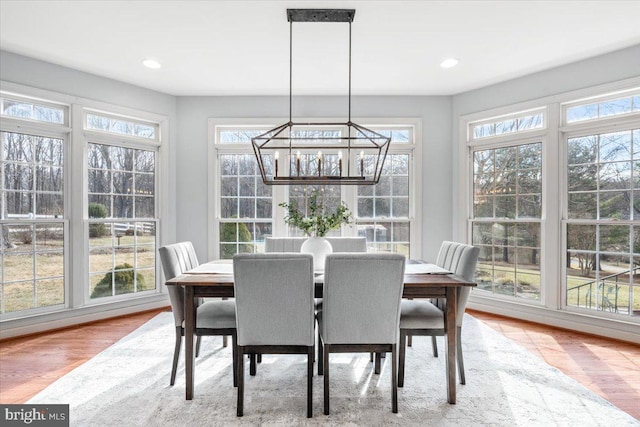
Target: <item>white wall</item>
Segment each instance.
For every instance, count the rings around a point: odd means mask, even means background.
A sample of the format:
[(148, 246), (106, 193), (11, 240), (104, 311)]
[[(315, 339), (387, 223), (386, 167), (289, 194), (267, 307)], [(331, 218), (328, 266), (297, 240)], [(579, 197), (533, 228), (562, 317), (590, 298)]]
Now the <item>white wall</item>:
[(0, 79), (10, 82), (66, 94), (168, 116), (171, 120), (175, 122), (175, 97), (129, 84), (27, 57), (5, 51), (0, 51)]
[[(192, 240), (200, 258), (207, 256), (207, 202), (207, 118), (289, 118), (289, 101), (287, 96), (275, 97), (178, 97), (178, 149), (176, 157), (177, 179), (177, 239)], [(422, 226), (422, 257), (434, 260), (441, 241), (452, 237), (451, 182), (445, 178), (450, 176), (450, 167), (452, 160), (451, 119), (451, 97), (401, 97), (385, 96), (381, 97), (352, 97), (352, 115), (355, 122), (357, 117), (404, 118), (418, 118), (422, 120), (422, 161), (416, 163), (422, 170), (423, 221)], [(347, 117), (347, 97), (294, 97), (293, 104), (294, 117)]]

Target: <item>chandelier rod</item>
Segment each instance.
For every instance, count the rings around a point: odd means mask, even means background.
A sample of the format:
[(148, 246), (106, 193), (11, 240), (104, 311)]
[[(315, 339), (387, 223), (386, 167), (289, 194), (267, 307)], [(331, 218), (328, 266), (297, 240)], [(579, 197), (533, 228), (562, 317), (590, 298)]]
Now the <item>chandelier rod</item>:
[(292, 38), (293, 24), (293, 20), (290, 20), (290, 51), (289, 49), (290, 57), (290, 65), (289, 69), (290, 73), (290, 77), (289, 81), (290, 85), (289, 90), (290, 88), (289, 103), (289, 123), (292, 123)]
[(352, 22), (350, 19), (349, 24), (349, 57), (348, 78), (349, 82), (348, 95), (348, 122), (350, 125), (351, 121), (351, 34)]

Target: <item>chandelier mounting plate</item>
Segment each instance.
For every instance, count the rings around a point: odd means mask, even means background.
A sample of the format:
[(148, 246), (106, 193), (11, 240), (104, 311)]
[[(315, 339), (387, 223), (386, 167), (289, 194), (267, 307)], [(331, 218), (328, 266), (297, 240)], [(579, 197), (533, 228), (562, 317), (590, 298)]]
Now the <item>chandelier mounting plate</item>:
[(353, 22), (355, 13), (355, 9), (287, 9), (287, 16), (288, 22)]

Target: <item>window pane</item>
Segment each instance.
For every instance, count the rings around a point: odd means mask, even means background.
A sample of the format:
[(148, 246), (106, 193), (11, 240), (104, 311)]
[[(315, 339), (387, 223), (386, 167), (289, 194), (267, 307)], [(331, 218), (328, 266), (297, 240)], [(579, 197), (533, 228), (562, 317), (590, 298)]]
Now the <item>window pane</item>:
[(60, 124), (64, 124), (66, 110), (64, 107), (60, 107), (35, 103), (27, 101), (23, 101), (13, 100), (9, 98), (1, 98), (2, 107), (1, 111), (2, 115), (12, 117), (50, 123)]
[(571, 219), (595, 219), (597, 216), (597, 193), (593, 192), (587, 193), (569, 193), (568, 198), (568, 217)]
[(568, 187), (569, 191), (593, 191), (597, 190), (597, 184), (598, 169), (596, 164), (586, 165), (568, 166)]
[(631, 131), (627, 131), (623, 132), (619, 132), (600, 135), (599, 150), (599, 161), (604, 162), (625, 160), (629, 160), (631, 157)]
[(159, 126), (156, 124), (150, 124), (136, 121), (132, 119), (125, 119), (115, 118), (94, 113), (87, 113), (86, 118), (86, 128), (89, 129), (116, 134), (125, 135), (150, 139), (157, 139), (158, 130)]
[(566, 113), (566, 119), (568, 123), (595, 119), (626, 114), (639, 110), (638, 105), (638, 95), (629, 95), (615, 99), (574, 106), (567, 108)]
[(531, 114), (531, 113), (483, 124), (471, 124), (472, 134), (471, 139), (478, 139), (525, 131), (544, 127), (544, 112), (538, 112)]
[(567, 121), (568, 123), (580, 121), (593, 119), (598, 117), (598, 108), (597, 104), (588, 104), (590, 105), (585, 105), (567, 108)]

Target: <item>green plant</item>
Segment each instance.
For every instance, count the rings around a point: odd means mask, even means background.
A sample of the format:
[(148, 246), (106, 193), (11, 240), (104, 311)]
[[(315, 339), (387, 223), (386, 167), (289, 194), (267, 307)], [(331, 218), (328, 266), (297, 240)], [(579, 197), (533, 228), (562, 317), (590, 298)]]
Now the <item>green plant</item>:
[(278, 205), (287, 209), (287, 213), (284, 219), (286, 224), (291, 225), (300, 229), (306, 236), (324, 237), (329, 231), (340, 228), (341, 224), (350, 224), (353, 217), (347, 206), (342, 201), (332, 214), (326, 215), (322, 199), (319, 199), (319, 193), (316, 189), (308, 198), (308, 216), (305, 216), (298, 207), (296, 202), (286, 203), (281, 203)]
[[(133, 266), (125, 262), (124, 264), (116, 265), (114, 269), (115, 271), (107, 273), (96, 285), (91, 295), (91, 298), (98, 298), (112, 295), (112, 281), (115, 286), (115, 293), (116, 295), (134, 292), (135, 274)], [(137, 279), (138, 289), (145, 289), (145, 283), (144, 276), (138, 272)]]
[[(107, 217), (108, 213), (108, 209), (103, 204), (97, 203), (89, 203), (88, 212), (89, 218), (103, 218)], [(89, 225), (89, 234), (90, 238), (96, 238), (105, 236), (107, 233), (107, 226), (103, 223), (93, 223)]]

